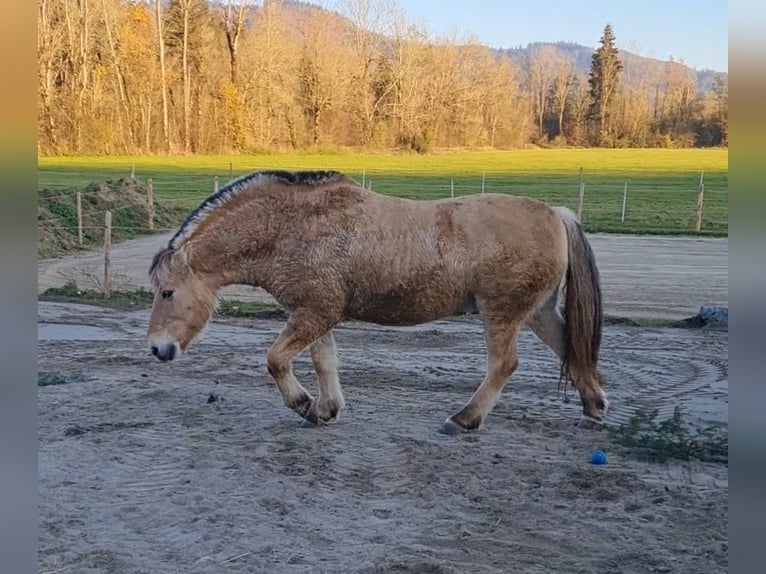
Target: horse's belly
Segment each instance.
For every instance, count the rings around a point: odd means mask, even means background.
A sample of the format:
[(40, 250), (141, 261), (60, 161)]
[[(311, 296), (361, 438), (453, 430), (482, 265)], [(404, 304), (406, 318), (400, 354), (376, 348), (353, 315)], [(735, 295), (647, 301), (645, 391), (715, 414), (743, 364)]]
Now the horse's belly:
[(384, 325), (415, 325), (439, 319), (452, 314), (463, 312), (472, 306), (472, 297), (455, 289), (430, 290), (404, 289), (392, 289), (387, 291), (352, 297), (346, 313), (349, 318)]

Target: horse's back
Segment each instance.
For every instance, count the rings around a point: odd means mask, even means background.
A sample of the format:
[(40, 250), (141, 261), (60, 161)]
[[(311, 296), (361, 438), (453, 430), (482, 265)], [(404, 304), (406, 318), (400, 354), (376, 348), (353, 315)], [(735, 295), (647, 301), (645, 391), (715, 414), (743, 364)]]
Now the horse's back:
[(549, 285), (551, 275), (563, 273), (562, 260), (566, 251), (562, 238), (563, 228), (554, 210), (545, 204), (528, 198), (489, 194), (472, 196), (451, 200), (413, 201), (368, 194), (365, 198), (364, 216), (358, 221), (351, 256), (352, 260), (346, 279), (350, 287), (348, 312), (353, 318), (384, 323), (414, 323), (428, 321), (462, 309), (477, 296), (493, 297), (497, 294), (514, 292), (522, 284), (524, 289), (535, 289), (537, 280)]

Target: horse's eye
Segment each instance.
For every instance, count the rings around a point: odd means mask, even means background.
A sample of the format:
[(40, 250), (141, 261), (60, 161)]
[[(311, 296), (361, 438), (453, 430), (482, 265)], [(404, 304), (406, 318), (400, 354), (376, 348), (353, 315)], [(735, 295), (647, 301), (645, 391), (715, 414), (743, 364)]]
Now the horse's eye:
[(162, 298), (165, 300), (169, 300), (172, 298), (173, 294), (173, 290), (163, 290), (161, 293)]

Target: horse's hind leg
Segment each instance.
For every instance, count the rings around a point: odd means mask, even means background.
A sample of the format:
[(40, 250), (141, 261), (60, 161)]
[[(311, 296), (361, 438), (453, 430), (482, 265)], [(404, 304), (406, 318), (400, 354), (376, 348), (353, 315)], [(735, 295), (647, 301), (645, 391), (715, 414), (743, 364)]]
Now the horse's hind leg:
[[(601, 385), (602, 378), (598, 371), (591, 373), (580, 372), (577, 365), (571, 365), (570, 368), (574, 383), (580, 395), (583, 406), (583, 414), (579, 423), (583, 427), (598, 427), (603, 424), (602, 420), (608, 407), (608, 401)], [(540, 340), (552, 349), (561, 361), (564, 357), (566, 346), (566, 327), (565, 322), (557, 307), (559, 301), (555, 293), (537, 312), (527, 319), (527, 324)]]
[(440, 429), (442, 433), (452, 435), (478, 429), (494, 406), (510, 377), (517, 368), (518, 362), (516, 343), (520, 326), (517, 320), (506, 320), (492, 317), (485, 320), (485, 333), (488, 356), (488, 364), (486, 377), (465, 406), (458, 412), (449, 417)]
[(332, 331), (330, 329), (310, 346), (311, 357), (317, 376), (319, 393), (307, 415), (306, 420), (317, 425), (331, 423), (337, 421), (340, 411), (345, 405), (344, 399), (338, 376), (336, 347)]
[(270, 348), (267, 355), (267, 365), (268, 371), (275, 381), (286, 406), (306, 418), (313, 405), (314, 399), (297, 380), (292, 371), (292, 360), (300, 352), (314, 342), (329, 330), (330, 326), (326, 320), (309, 310), (302, 309), (292, 311), (286, 324), (279, 336)]
[(564, 357), (566, 341), (566, 333), (565, 322), (558, 309), (558, 293), (554, 293), (544, 304), (539, 310), (526, 319), (526, 323), (539, 339), (553, 350), (560, 359)]

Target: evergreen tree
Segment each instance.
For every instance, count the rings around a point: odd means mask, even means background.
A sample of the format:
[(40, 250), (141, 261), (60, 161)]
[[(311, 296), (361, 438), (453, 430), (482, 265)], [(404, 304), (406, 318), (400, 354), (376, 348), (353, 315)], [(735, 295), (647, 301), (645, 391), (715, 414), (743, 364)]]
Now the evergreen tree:
[(615, 43), (615, 37), (611, 25), (607, 23), (600, 41), (601, 46), (594, 52), (588, 81), (590, 86), (590, 102), (589, 117), (595, 127), (592, 143), (599, 146), (612, 145), (611, 128), (611, 110), (619, 83), (619, 75), (623, 68)]

